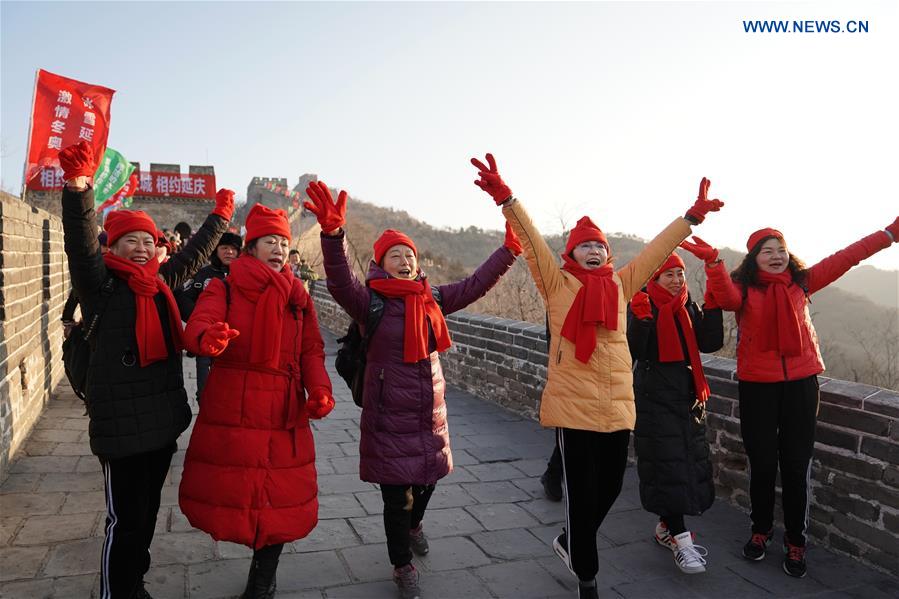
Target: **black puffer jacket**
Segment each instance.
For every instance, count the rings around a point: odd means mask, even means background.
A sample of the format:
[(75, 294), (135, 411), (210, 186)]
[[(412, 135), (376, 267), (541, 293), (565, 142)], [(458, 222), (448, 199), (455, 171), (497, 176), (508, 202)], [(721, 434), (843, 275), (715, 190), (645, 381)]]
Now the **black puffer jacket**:
[[(135, 296), (127, 285), (105, 267), (98, 244), (93, 189), (78, 193), (65, 188), (62, 199), (65, 249), (73, 286), (81, 302), (83, 314), (91, 314), (96, 308), (104, 282), (112, 276), (112, 291), (92, 342), (93, 347), (87, 381), (86, 399), (90, 418), (89, 432), (92, 453), (105, 458), (120, 458), (161, 448), (172, 444), (190, 423), (191, 415), (184, 386), (180, 352), (175, 351), (169, 326), (162, 326), (169, 353), (168, 358), (143, 367), (138, 364), (135, 330), (136, 310)], [(177, 288), (206, 262), (229, 223), (218, 215), (210, 215), (185, 248), (160, 267), (159, 274), (170, 287)], [(161, 324), (168, 323), (167, 305), (160, 293), (155, 298)]]
[[(644, 509), (662, 516), (675, 515), (699, 515), (713, 504), (715, 494), (705, 422), (696, 423), (690, 410), (696, 400), (693, 380), (688, 361), (665, 363), (658, 362), (658, 341), (656, 333), (657, 308), (653, 305), (653, 321), (645, 321), (635, 318), (628, 308), (628, 341), (634, 364), (634, 384), (637, 415), (634, 434), (641, 498)], [(700, 352), (716, 352), (723, 344), (723, 321), (721, 309), (711, 309), (704, 312), (688, 297), (686, 308), (691, 319)], [(685, 356), (689, 356), (680, 325), (675, 320)]]
[(229, 269), (219, 262), (217, 266), (214, 261), (199, 270), (192, 278), (188, 278), (184, 283), (182, 287), (175, 292), (175, 296), (182, 320), (186, 322), (193, 312), (197, 299), (213, 279), (218, 279), (223, 280), (227, 277)]

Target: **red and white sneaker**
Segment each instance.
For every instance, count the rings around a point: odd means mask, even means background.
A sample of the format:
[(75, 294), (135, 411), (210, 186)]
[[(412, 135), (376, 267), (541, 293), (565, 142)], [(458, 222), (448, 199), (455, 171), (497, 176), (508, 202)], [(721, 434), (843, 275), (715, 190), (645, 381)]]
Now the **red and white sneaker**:
[(655, 527), (655, 533), (654, 537), (656, 542), (660, 545), (669, 549), (673, 552), (677, 552), (677, 544), (674, 538), (671, 534), (665, 522), (660, 520)]

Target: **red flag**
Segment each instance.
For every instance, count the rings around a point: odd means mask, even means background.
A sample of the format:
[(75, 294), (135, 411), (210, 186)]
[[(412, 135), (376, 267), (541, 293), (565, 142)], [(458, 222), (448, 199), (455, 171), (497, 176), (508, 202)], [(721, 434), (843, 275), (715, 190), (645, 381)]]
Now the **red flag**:
[(110, 107), (114, 90), (104, 87), (86, 83), (60, 76), (40, 69), (36, 79), (29, 144), (29, 149), (25, 172), (26, 185), (31, 188), (30, 183), (44, 168), (51, 178), (59, 165), (58, 154), (61, 149), (85, 140), (92, 145), (95, 156), (103, 157), (106, 148), (110, 118)]

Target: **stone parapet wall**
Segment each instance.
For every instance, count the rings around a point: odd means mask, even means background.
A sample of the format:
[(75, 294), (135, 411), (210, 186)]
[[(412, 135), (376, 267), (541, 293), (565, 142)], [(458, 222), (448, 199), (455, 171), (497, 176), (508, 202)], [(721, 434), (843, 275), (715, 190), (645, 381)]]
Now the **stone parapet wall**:
[[(899, 393), (865, 385), (821, 377), (821, 397), (811, 483), (810, 537), (816, 542), (851, 555), (868, 564), (895, 574), (899, 563)], [(542, 326), (495, 317), (459, 312), (447, 318), (454, 346), (440, 357), (448, 383), (535, 419), (545, 381), (547, 360), (545, 331)], [(738, 395), (734, 361), (713, 356), (702, 356), (713, 395), (708, 404), (708, 435), (715, 468), (715, 481), (719, 500), (726, 500), (749, 512), (748, 466), (740, 434)], [(324, 281), (318, 281), (313, 293), (321, 325), (341, 336), (350, 320), (328, 293)], [(783, 522), (778, 510), (778, 524)], [(780, 504), (780, 487), (776, 490)]]
[(61, 219), (5, 193), (0, 198), (0, 482), (6, 477), (10, 460), (30, 433), (56, 385), (64, 376), (61, 347), (63, 338), (60, 318), (69, 290), (69, 276), (64, 253)]

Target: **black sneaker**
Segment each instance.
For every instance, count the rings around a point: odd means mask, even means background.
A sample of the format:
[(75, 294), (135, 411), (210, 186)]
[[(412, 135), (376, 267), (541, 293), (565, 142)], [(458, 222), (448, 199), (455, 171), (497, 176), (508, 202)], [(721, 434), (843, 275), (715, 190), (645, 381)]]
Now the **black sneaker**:
[(762, 533), (753, 533), (751, 538), (744, 546), (742, 552), (743, 557), (749, 560), (756, 561), (762, 561), (766, 555), (766, 550), (771, 541), (772, 533), (770, 532), (766, 534)]
[(142, 579), (138, 585), (135, 589), (131, 596), (132, 599), (153, 599), (151, 595), (146, 590), (144, 581)]
[(805, 577), (807, 570), (805, 555), (805, 547), (796, 546), (784, 540), (784, 549), (785, 557), (783, 563), (783, 569), (785, 573), (793, 577), (800, 578)]
[(599, 599), (598, 592), (595, 579), (593, 581), (586, 583), (579, 581), (578, 590), (578, 599)]
[(560, 477), (552, 475), (547, 469), (540, 478), (546, 498), (552, 501), (557, 502), (562, 500), (563, 496), (561, 481)]
[(555, 552), (572, 574), (574, 574), (571, 564), (568, 550), (567, 531), (563, 527), (563, 532), (554, 539), (552, 544)]

